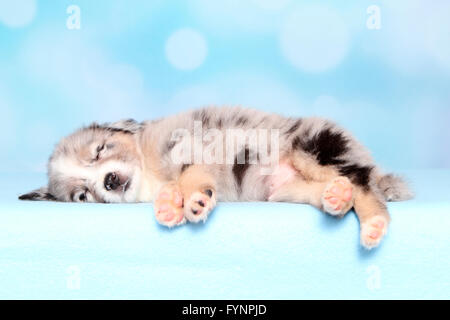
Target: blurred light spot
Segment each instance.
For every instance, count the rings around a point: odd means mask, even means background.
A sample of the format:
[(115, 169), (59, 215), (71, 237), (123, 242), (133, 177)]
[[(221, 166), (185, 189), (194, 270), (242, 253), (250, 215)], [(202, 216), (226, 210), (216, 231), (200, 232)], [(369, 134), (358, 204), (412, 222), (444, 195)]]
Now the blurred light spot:
[(288, 4), (288, 0), (273, 1), (269, 0), (254, 0), (250, 1), (234, 0), (221, 1), (201, 0), (190, 0), (189, 7), (190, 12), (197, 22), (209, 32), (213, 33), (215, 37), (220, 36), (232, 37), (234, 39), (248, 32), (255, 33), (272, 33), (278, 29), (284, 15), (284, 7)]
[(372, 52), (387, 60), (393, 67), (405, 74), (418, 74), (424, 72), (428, 73), (431, 70), (442, 70), (446, 71), (450, 70), (450, 42), (448, 41), (450, 33), (450, 21), (448, 18), (448, 13), (450, 9), (450, 2), (443, 0), (435, 0), (431, 6), (428, 2), (421, 0), (409, 0), (407, 6), (401, 1), (382, 0), (381, 5), (382, 13), (385, 18), (383, 23), (386, 28), (381, 30), (381, 37), (377, 39), (366, 37), (366, 39), (372, 43), (366, 43)]
[(194, 30), (188, 29), (180, 29), (173, 33), (166, 42), (166, 56), (169, 62), (176, 68), (182, 70), (192, 70), (198, 68), (204, 61), (207, 55), (207, 45), (203, 36)]
[(296, 67), (304, 71), (311, 72), (322, 72), (332, 68), (339, 64), (345, 57), (349, 48), (350, 36), (348, 29), (343, 19), (332, 9), (327, 7), (313, 5), (315, 6), (304, 6), (293, 12), (286, 20), (282, 28), (280, 38), (282, 51), (286, 58)]
[(448, 148), (448, 141), (450, 141), (450, 130), (448, 130), (448, 125), (450, 121), (450, 110), (448, 107), (448, 102), (432, 96), (415, 97), (416, 105), (410, 106), (412, 117), (410, 122), (413, 129), (410, 138), (414, 145), (412, 158), (417, 162), (417, 166), (422, 167), (448, 168), (450, 164), (450, 148)]
[(2, 0), (0, 3), (0, 22), (4, 23), (7, 26), (13, 28), (19, 27), (23, 27), (27, 25), (32, 22), (35, 16), (36, 12), (36, 0)]
[(435, 9), (431, 12), (432, 14), (428, 20), (427, 18), (427, 47), (431, 55), (436, 58), (437, 62), (450, 70), (450, 19), (449, 21), (450, 3), (441, 4), (439, 9)]
[(140, 111), (147, 110), (152, 100), (148, 91), (144, 86), (144, 79), (141, 71), (132, 65), (121, 63), (116, 63), (102, 48), (75, 36), (69, 38), (59, 33), (38, 32), (24, 44), (20, 58), (21, 63), (25, 66), (29, 76), (34, 78), (44, 85), (50, 86), (66, 99), (68, 105), (77, 106), (77, 112), (73, 113), (68, 106), (66, 112), (74, 122), (107, 121), (115, 121), (121, 118), (137, 117)]

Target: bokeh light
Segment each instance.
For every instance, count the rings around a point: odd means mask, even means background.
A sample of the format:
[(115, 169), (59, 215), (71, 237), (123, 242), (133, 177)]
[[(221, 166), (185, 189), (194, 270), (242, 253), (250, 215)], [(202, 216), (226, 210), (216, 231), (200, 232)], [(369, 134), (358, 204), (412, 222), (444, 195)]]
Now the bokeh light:
[(198, 68), (204, 61), (207, 55), (207, 45), (203, 36), (194, 30), (185, 28), (176, 31), (168, 38), (165, 49), (168, 61), (176, 68), (182, 70), (192, 70)]
[(0, 22), (11, 28), (24, 27), (32, 22), (35, 16), (37, 8), (36, 0), (16, 0), (10, 1), (6, 0), (2, 0), (0, 3)]
[(287, 17), (282, 29), (280, 38), (282, 51), (285, 57), (296, 67), (303, 71), (310, 72), (323, 72), (336, 66), (344, 59), (349, 49), (350, 41), (350, 35), (347, 27), (344, 21), (337, 12), (329, 7), (315, 5), (313, 6), (302, 6), (296, 9), (297, 10)]
[[(66, 29), (67, 7), (72, 3), (26, 0), (0, 1), (0, 109), (3, 119), (0, 138), (0, 146), (8, 155), (0, 159), (1, 167), (25, 171), (42, 170), (52, 148), (59, 138), (78, 127), (94, 122), (115, 121), (122, 118), (151, 119), (207, 105), (241, 105), (291, 116), (319, 116), (329, 118), (347, 128), (369, 148), (377, 161), (388, 170), (415, 168), (437, 168), (450, 166), (450, 150), (444, 143), (450, 138), (447, 126), (450, 121), (450, 41), (449, 1), (443, 0), (381, 0), (376, 3), (324, 1), (319, 5), (307, 0), (235, 0), (225, 1), (193, 0), (188, 2), (154, 1), (143, 3), (122, 0), (76, 1), (81, 11), (81, 30)], [(366, 27), (367, 7), (374, 4), (380, 6), (381, 30), (371, 30)]]

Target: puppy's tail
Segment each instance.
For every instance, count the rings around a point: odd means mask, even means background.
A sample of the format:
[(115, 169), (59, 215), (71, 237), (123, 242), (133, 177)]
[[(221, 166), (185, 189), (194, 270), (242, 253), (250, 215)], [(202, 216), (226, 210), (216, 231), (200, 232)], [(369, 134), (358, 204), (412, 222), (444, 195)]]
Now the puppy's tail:
[(408, 184), (402, 177), (392, 174), (381, 175), (377, 182), (377, 185), (379, 189), (384, 196), (387, 201), (402, 201), (412, 199), (414, 196), (414, 192), (410, 188)]

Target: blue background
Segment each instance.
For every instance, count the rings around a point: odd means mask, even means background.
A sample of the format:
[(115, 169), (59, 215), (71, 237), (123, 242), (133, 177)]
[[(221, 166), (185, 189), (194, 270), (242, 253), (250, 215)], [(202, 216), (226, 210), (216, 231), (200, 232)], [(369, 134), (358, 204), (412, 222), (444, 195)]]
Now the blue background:
[[(234, 299), (319, 298), (449, 298), (450, 262), (448, 250), (450, 156), (449, 139), (450, 1), (387, 0), (357, 1), (232, 0), (228, 1), (197, 0), (185, 1), (78, 1), (0, 0), (0, 141), (3, 181), (0, 194), (0, 298), (210, 298)], [(390, 231), (379, 248), (368, 252), (359, 246), (358, 221), (353, 213), (338, 221), (309, 206), (277, 203), (253, 204), (221, 203), (205, 224), (191, 224), (170, 230), (158, 225), (148, 204), (121, 205), (18, 202), (17, 195), (45, 184), (45, 165), (54, 144), (63, 136), (84, 124), (134, 117), (139, 120), (154, 118), (209, 104), (239, 104), (293, 116), (321, 115), (333, 119), (354, 132), (372, 151), (375, 158), (384, 168), (405, 173), (418, 195), (413, 201), (389, 204), (392, 220)], [(81, 29), (67, 29), (68, 8), (76, 4), (81, 11)], [(369, 5), (378, 5), (381, 15), (381, 29), (368, 29)], [(70, 285), (74, 268), (80, 272), (81, 287), (73, 289)], [(373, 271), (381, 276), (378, 288), (370, 284)]]
[[(352, 130), (372, 151), (375, 158), (385, 169), (445, 168), (450, 166), (449, 129), (450, 20), (446, 18), (450, 8), (449, 1), (322, 1), (258, 0), (236, 1), (114, 1), (68, 1), (0, 0), (0, 110), (2, 117), (0, 147), (6, 154), (0, 160), (0, 165), (14, 172), (44, 172), (47, 159), (55, 143), (62, 137), (83, 124), (132, 117), (141, 120), (157, 117), (208, 104), (238, 104), (296, 116), (319, 115), (333, 119)], [(81, 29), (67, 29), (66, 22), (70, 15), (66, 10), (72, 3), (80, 7)], [(370, 29), (365, 25), (370, 16), (366, 10), (373, 4), (380, 6), (381, 29)], [(181, 29), (187, 29), (198, 37), (179, 37), (169, 50), (168, 39)]]

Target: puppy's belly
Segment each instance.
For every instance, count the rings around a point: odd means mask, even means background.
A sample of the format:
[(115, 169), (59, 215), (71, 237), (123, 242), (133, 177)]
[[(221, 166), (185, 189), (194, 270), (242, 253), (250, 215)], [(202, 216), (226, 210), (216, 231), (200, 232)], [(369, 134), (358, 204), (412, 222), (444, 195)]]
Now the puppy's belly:
[(267, 181), (269, 189), (269, 196), (275, 192), (279, 188), (283, 185), (293, 180), (298, 173), (298, 171), (288, 162), (280, 162), (275, 168), (272, 174), (269, 176)]

